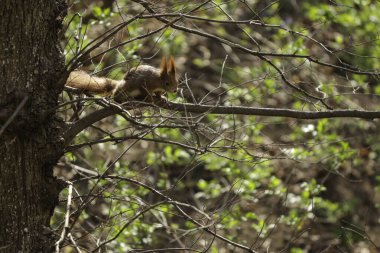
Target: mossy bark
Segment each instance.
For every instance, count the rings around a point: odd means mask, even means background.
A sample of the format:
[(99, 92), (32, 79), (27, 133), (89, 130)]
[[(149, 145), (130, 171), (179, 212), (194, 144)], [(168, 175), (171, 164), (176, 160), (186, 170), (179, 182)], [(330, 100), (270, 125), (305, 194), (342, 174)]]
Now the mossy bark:
[(0, 157), (0, 252), (51, 252), (55, 236), (48, 230), (51, 216), (58, 199), (58, 195), (62, 185), (52, 177), (52, 167), (62, 154), (63, 144), (59, 120), (55, 118), (54, 112), (63, 84), (59, 80), (64, 68), (63, 56), (59, 46), (59, 34), (66, 9), (65, 0), (2, 0), (0, 6)]

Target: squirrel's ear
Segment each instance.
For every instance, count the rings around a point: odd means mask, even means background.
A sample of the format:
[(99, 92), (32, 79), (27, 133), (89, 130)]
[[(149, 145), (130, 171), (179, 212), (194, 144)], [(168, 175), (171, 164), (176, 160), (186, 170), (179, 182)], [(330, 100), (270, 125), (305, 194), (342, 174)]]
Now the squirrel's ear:
[(167, 73), (167, 61), (165, 56), (163, 56), (162, 59), (161, 63), (160, 72), (161, 76), (164, 75), (168, 74)]
[(168, 70), (168, 74), (175, 74), (175, 64), (173, 56), (171, 56), (170, 59)]

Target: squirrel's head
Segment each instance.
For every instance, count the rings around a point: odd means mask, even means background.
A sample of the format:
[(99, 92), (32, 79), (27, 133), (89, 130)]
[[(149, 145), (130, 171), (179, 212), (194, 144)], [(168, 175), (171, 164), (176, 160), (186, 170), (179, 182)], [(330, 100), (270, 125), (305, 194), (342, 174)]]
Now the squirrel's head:
[(178, 82), (176, 78), (176, 73), (174, 59), (171, 55), (170, 59), (169, 64), (168, 64), (165, 56), (163, 56), (160, 69), (160, 77), (162, 80), (164, 85), (164, 89), (168, 92), (177, 92), (178, 86)]

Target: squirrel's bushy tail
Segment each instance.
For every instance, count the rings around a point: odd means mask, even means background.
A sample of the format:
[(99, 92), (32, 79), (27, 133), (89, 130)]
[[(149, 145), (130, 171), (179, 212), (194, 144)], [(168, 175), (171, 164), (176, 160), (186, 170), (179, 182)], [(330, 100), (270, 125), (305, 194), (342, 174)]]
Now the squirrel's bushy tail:
[(75, 88), (82, 91), (91, 93), (92, 94), (96, 94), (111, 95), (120, 81), (104, 78), (93, 76), (91, 76), (87, 73), (83, 71), (74, 71), (72, 72), (71, 72), (66, 82), (66, 85), (70, 87)]

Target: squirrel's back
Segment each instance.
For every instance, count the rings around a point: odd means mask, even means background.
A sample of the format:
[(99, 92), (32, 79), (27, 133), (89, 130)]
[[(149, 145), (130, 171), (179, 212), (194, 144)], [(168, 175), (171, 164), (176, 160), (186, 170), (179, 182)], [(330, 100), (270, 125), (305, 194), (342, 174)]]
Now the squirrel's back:
[(124, 79), (125, 83), (117, 87), (114, 93), (115, 97), (115, 101), (121, 100), (121, 97), (125, 96), (137, 99), (144, 99), (146, 96), (151, 95), (157, 92), (161, 93), (165, 92), (162, 80), (160, 76), (160, 70), (154, 67), (147, 65), (140, 65), (140, 66), (133, 68), (125, 75)]

